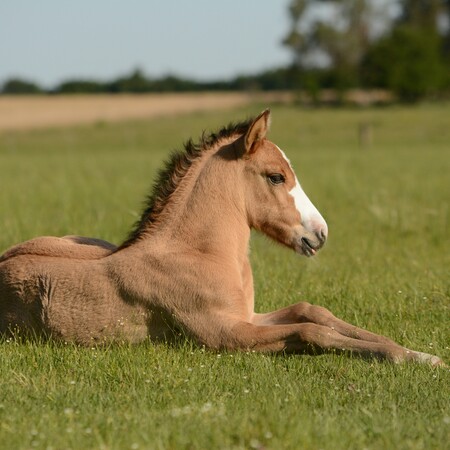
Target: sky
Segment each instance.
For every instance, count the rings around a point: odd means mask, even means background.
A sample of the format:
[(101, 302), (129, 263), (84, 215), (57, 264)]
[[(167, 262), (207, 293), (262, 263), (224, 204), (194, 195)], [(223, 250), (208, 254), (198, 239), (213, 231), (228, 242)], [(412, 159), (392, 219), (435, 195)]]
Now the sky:
[(288, 64), (291, 60), (290, 52), (280, 44), (289, 29), (288, 0), (59, 0), (0, 0), (0, 83), (14, 76), (29, 80), (48, 88), (68, 79), (81, 78), (109, 80), (125, 75), (138, 68), (151, 77), (173, 74), (199, 80), (229, 79), (239, 74), (253, 74), (263, 70)]

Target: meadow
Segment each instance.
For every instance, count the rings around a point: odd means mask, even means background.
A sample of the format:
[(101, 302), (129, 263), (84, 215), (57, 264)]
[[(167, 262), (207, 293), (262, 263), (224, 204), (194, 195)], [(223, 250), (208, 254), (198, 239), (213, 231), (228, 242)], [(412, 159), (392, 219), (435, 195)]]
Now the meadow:
[[(0, 341), (0, 449), (428, 449), (450, 449), (450, 369), (411, 364), (399, 365), (335, 354), (317, 356), (265, 355), (249, 352), (211, 352), (187, 342), (175, 346), (147, 343), (138, 346), (116, 345), (105, 348), (85, 348), (49, 342)], [(450, 105), (353, 109), (309, 109), (273, 105), (271, 139), (287, 153), (306, 192), (329, 223), (329, 241), (313, 260), (298, 256), (257, 234), (252, 237), (252, 262), (254, 273), (257, 311), (266, 311), (304, 300), (325, 306), (342, 319), (389, 337), (410, 348), (436, 354), (450, 364)], [(4, 131), (0, 136), (0, 253), (13, 244), (40, 235), (81, 234), (120, 243), (136, 220), (157, 171), (171, 149), (180, 148), (183, 141), (258, 112), (266, 106), (257, 104), (230, 111), (205, 112), (111, 124), (105, 123), (31, 131)], [(358, 141), (358, 128), (367, 123), (371, 130), (370, 142), (361, 148)]]

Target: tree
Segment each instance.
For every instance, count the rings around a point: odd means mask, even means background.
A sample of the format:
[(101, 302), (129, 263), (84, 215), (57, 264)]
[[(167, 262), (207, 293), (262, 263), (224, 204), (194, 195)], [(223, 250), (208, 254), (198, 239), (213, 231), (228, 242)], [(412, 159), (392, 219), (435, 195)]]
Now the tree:
[(55, 89), (55, 93), (67, 94), (88, 93), (86, 94), (102, 93), (106, 92), (107, 88), (104, 83), (99, 82), (94, 80), (69, 80), (62, 83)]
[(384, 87), (393, 91), (403, 101), (415, 101), (425, 96), (438, 92), (442, 86), (445, 72), (444, 65), (441, 56), (441, 41), (436, 33), (428, 33), (422, 29), (408, 26), (397, 26), (389, 36), (383, 38), (373, 46), (367, 55), (364, 64), (364, 76), (367, 86)]
[(442, 27), (442, 19), (450, 13), (448, 0), (400, 0), (401, 13), (395, 23), (391, 33), (383, 38), (371, 48), (366, 57), (363, 66), (364, 79), (367, 85), (386, 87), (396, 93), (401, 100), (412, 101), (437, 93), (450, 82), (448, 52), (446, 57), (445, 39), (449, 32), (449, 25)]
[(36, 84), (32, 82), (18, 78), (13, 78), (6, 81), (3, 86), (2, 91), (3, 94), (33, 94), (42, 93), (42, 89)]
[[(291, 28), (283, 42), (292, 52), (294, 65), (300, 72), (303, 85), (307, 83), (317, 87), (314, 81), (314, 72), (310, 70), (325, 67), (331, 72), (335, 87), (340, 91), (359, 84), (359, 66), (370, 45), (372, 37), (372, 26), (375, 17), (376, 11), (371, 1), (367, 0), (293, 0), (289, 8), (289, 12), (291, 20)], [(319, 14), (319, 8), (327, 8), (326, 14)]]
[(129, 75), (131, 76), (120, 78), (110, 84), (109, 89), (112, 92), (119, 93), (123, 92), (140, 93), (148, 92), (152, 91), (151, 82), (148, 80), (140, 69), (137, 69)]
[(427, 29), (433, 32), (437, 32), (438, 20), (440, 14), (444, 12), (445, 1), (439, 0), (401, 0), (400, 3), (402, 12), (398, 21), (401, 24), (405, 24), (414, 28)]
[(307, 54), (311, 51), (312, 40), (311, 31), (306, 28), (303, 19), (311, 3), (311, 0), (293, 0), (289, 7), (289, 11), (291, 22), (291, 28), (287, 35), (284, 39), (282, 43), (291, 50), (293, 57), (294, 65), (300, 68), (307, 66), (305, 59)]

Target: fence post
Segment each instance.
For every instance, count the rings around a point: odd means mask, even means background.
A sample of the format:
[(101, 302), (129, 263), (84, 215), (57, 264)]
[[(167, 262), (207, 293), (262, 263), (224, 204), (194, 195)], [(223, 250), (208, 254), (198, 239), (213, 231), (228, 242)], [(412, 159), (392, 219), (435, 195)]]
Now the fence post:
[(372, 145), (373, 139), (373, 135), (372, 124), (368, 122), (360, 122), (358, 128), (358, 140), (360, 149), (365, 150), (366, 150)]

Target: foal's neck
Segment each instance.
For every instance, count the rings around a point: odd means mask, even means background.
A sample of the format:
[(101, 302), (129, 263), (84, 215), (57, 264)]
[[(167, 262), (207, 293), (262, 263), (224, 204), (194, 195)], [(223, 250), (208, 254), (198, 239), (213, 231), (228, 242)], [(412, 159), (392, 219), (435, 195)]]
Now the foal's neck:
[(150, 234), (160, 243), (165, 242), (169, 248), (175, 248), (179, 251), (194, 251), (208, 256), (220, 258), (222, 261), (229, 260), (240, 265), (246, 261), (250, 236), (250, 229), (246, 215), (244, 198), (239, 185), (242, 180), (239, 161), (235, 159), (232, 143), (210, 151), (194, 163), (172, 196), (161, 216), (152, 227)]

